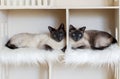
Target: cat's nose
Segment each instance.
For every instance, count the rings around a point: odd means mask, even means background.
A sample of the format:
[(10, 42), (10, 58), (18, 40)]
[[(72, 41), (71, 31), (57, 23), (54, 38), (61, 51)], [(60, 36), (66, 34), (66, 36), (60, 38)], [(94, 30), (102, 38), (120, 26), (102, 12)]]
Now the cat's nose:
[(61, 42), (62, 38), (62, 37), (60, 37), (59, 39)]
[(75, 41), (78, 41), (79, 39), (80, 38), (75, 38)]

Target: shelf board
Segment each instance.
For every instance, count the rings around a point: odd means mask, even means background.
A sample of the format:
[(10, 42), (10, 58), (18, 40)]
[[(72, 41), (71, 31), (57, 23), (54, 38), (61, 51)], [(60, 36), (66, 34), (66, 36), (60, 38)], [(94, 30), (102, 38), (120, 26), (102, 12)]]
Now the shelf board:
[(0, 6), (1, 11), (2, 10), (6, 9), (4, 10), (11, 9), (67, 9), (65, 8), (60, 8), (52, 7), (46, 6), (48, 7), (40, 6)]
[(118, 6), (103, 6), (91, 7), (92, 6), (88, 7), (52, 7), (46, 6), (48, 7), (40, 6), (0, 6), (0, 8), (1, 10), (6, 9), (119, 9), (120, 7)]
[(119, 9), (119, 6), (101, 6), (97, 7), (73, 7), (69, 9)]

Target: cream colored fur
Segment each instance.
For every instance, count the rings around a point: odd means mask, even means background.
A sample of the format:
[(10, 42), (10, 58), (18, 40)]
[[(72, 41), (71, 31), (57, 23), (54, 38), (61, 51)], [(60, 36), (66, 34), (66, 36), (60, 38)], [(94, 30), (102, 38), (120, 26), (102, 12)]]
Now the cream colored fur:
[[(77, 42), (75, 41), (71, 38), (70, 39), (70, 43), (73, 48), (76, 48), (81, 46), (85, 46), (85, 48), (91, 48), (91, 46), (89, 40), (91, 38), (88, 34), (87, 31), (85, 31), (83, 37), (78, 41)], [(101, 36), (96, 37), (96, 40), (95, 41), (93, 40), (95, 43), (95, 47), (99, 47), (98, 48), (103, 46), (104, 47), (111, 45), (113, 37), (112, 39), (112, 37), (110, 38), (109, 39)], [(92, 38), (93, 38), (93, 37), (92, 36)]]
[(14, 36), (10, 39), (11, 41), (10, 40), (11, 44), (13, 44), (20, 48), (32, 47), (35, 48), (44, 49), (44, 46), (45, 44), (50, 46), (51, 47), (56, 50), (62, 50), (60, 49), (64, 48), (65, 44), (65, 39), (60, 42), (57, 42), (51, 38), (49, 34), (38, 34), (24, 33), (20, 33), (22, 34), (18, 34)]

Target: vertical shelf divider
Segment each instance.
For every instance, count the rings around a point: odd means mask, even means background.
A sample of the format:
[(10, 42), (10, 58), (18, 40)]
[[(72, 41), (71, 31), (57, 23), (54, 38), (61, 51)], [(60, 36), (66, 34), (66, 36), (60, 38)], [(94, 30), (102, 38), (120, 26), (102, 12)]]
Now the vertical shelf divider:
[(8, 18), (7, 11), (1, 10), (0, 11), (0, 48), (4, 47), (4, 45), (7, 39), (8, 35), (8, 29), (7, 22)]
[[(119, 18), (116, 19), (118, 20), (117, 23), (117, 31), (116, 29), (117, 33), (118, 44), (120, 47), (120, 0), (118, 1), (119, 3), (118, 4), (119, 8), (117, 14), (115, 15)], [(120, 65), (118, 61), (118, 64), (115, 64), (115, 74), (114, 72), (115, 76), (115, 79), (120, 79)], [(116, 1), (117, 0), (115, 0), (115, 1)]]
[(70, 21), (69, 16), (69, 9), (67, 7), (66, 12), (66, 39), (67, 51), (69, 47), (69, 19)]
[[(120, 45), (120, 5), (119, 7), (119, 13), (118, 18), (119, 16), (119, 21), (118, 32), (118, 37), (119, 47)], [(119, 4), (120, 4), (120, 3), (119, 2)]]
[(118, 11), (119, 9), (118, 14), (118, 26), (117, 30), (118, 34), (118, 44), (120, 47), (120, 0), (118, 1), (119, 3), (118, 4), (119, 8)]
[(120, 64), (116, 64), (118, 65), (115, 65), (115, 79), (120, 79)]
[(52, 79), (52, 62), (49, 61), (48, 64), (48, 79)]

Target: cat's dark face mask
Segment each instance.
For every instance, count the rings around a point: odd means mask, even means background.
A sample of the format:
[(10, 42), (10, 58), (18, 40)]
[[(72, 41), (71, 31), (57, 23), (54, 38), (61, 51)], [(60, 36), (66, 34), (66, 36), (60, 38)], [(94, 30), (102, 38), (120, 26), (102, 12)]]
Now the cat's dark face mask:
[(70, 38), (74, 39), (73, 40), (77, 42), (78, 41), (83, 37), (85, 29), (86, 29), (86, 27), (82, 27), (78, 29), (77, 29), (72, 25), (70, 25), (69, 34)]
[(65, 29), (64, 28), (64, 24), (61, 24), (58, 29), (55, 29), (50, 26), (47, 28), (49, 29), (51, 38), (58, 42), (62, 41), (65, 37), (66, 35)]

